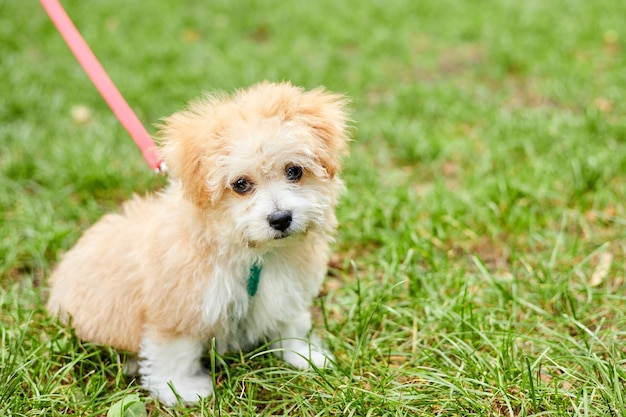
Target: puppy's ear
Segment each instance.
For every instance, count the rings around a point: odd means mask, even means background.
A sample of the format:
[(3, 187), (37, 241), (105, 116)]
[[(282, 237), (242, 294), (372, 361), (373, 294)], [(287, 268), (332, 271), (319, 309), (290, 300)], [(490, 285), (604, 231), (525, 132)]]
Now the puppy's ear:
[(248, 92), (262, 100), (258, 105), (263, 109), (262, 114), (267, 117), (279, 117), (286, 121), (292, 121), (306, 126), (311, 132), (316, 140), (316, 147), (315, 151), (321, 164), (332, 179), (340, 169), (342, 157), (347, 154), (349, 137), (347, 126), (349, 121), (347, 113), (348, 100), (344, 95), (328, 92), (322, 88), (306, 91), (287, 82), (275, 84), (267, 82), (263, 82), (251, 88)]
[(348, 143), (349, 139), (348, 126), (349, 121), (347, 107), (349, 101), (344, 95), (326, 92), (322, 87), (303, 93), (303, 98), (300, 104), (296, 118), (307, 125), (318, 140), (319, 147), (317, 153), (321, 163), (331, 178), (335, 176), (341, 168), (342, 159), (348, 152)]
[(220, 128), (205, 112), (213, 107), (217, 99), (211, 97), (191, 103), (187, 109), (176, 113), (164, 119), (159, 126), (159, 133), (157, 137), (160, 144), (164, 160), (171, 178), (180, 181), (186, 198), (201, 207), (206, 207), (219, 199), (223, 188), (217, 165), (215, 148), (219, 147), (219, 137), (218, 132)]

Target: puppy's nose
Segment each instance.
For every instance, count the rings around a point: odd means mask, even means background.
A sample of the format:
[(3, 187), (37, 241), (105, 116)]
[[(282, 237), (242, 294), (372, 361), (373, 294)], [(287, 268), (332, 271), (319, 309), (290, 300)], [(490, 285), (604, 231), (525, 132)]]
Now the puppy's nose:
[(290, 225), (292, 221), (292, 212), (288, 210), (281, 210), (270, 214), (267, 219), (270, 226), (274, 229), (282, 232), (286, 230)]

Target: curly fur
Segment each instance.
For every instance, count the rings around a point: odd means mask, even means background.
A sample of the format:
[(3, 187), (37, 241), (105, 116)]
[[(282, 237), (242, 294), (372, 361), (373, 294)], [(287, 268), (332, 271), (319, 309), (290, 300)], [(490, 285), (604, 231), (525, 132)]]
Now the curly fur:
[[(218, 351), (250, 348), (264, 339), (273, 340), (277, 354), (296, 367), (329, 366), (333, 356), (323, 349), (318, 339), (310, 336), (310, 304), (319, 291), (327, 268), (329, 242), (336, 225), (334, 210), (342, 185), (337, 175), (347, 148), (345, 97), (320, 90), (305, 91), (290, 84), (265, 82), (231, 95), (215, 94), (191, 103), (188, 108), (165, 119), (158, 135), (172, 181), (159, 195), (136, 197), (123, 205), (121, 213), (107, 215), (85, 232), (76, 245), (66, 254), (50, 278), (51, 289), (47, 309), (74, 327), (79, 338), (137, 353), (142, 385), (165, 404), (192, 403), (212, 393), (211, 381), (200, 366), (200, 356), (214, 337)], [(248, 274), (254, 262), (263, 266), (257, 294), (252, 297), (246, 291)], [(287, 230), (278, 230), (268, 224), (268, 216), (280, 210), (293, 214)], [(241, 177), (254, 186), (250, 192), (238, 193), (232, 186)], [(303, 175), (296, 181), (285, 176), (287, 168), (300, 166)]]

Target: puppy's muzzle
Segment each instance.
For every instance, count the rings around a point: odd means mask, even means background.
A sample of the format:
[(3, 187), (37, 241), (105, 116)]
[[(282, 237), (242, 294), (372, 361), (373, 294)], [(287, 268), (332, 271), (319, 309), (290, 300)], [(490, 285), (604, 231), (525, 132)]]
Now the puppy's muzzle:
[(288, 229), (291, 224), (293, 219), (292, 212), (288, 210), (281, 210), (270, 214), (267, 219), (270, 226), (274, 229), (278, 231), (283, 232)]

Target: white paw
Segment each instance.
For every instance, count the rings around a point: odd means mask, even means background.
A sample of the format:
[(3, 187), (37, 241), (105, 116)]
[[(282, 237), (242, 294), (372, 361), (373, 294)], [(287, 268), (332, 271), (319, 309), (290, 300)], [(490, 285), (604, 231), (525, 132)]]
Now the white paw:
[(309, 369), (314, 367), (321, 368), (332, 368), (333, 366), (334, 357), (330, 352), (315, 345), (307, 343), (303, 341), (293, 341), (287, 344), (283, 343), (282, 349), (279, 355), (287, 362), (297, 368), (303, 370)]
[(321, 349), (322, 350), (312, 350), (309, 359), (311, 364), (315, 365), (315, 367), (322, 368), (333, 368), (333, 363), (335, 359), (333, 355), (329, 352), (325, 350)]
[(147, 336), (143, 338), (140, 350), (139, 372), (142, 376), (141, 381), (144, 388), (150, 391), (152, 395), (167, 405), (174, 405), (180, 402), (187, 404), (195, 404), (202, 398), (210, 396), (213, 391), (212, 383), (208, 374), (203, 373), (200, 360), (203, 348), (202, 342), (191, 338), (179, 337), (157, 342)]
[(167, 406), (171, 406), (179, 403), (179, 399), (183, 404), (190, 405), (196, 404), (200, 399), (208, 397), (213, 394), (213, 388), (211, 380), (208, 375), (199, 375), (182, 378), (180, 377), (176, 380), (167, 382), (150, 380), (145, 377), (146, 381), (142, 383), (145, 389), (149, 390), (154, 397)]

